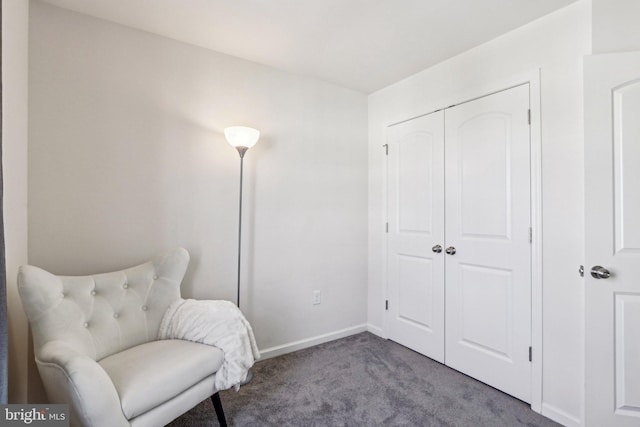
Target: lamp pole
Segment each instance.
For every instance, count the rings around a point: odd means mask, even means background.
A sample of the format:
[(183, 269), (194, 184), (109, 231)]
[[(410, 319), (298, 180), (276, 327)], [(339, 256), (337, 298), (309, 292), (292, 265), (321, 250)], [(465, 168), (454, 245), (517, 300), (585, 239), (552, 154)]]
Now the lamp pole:
[(240, 290), (241, 268), (241, 257), (242, 215), (243, 193), (243, 164), (244, 156), (249, 147), (238, 146), (236, 148), (239, 154), (240, 158), (240, 174), (239, 197), (239, 209), (238, 232), (238, 251), (237, 274), (237, 300), (236, 300), (238, 308), (240, 307)]

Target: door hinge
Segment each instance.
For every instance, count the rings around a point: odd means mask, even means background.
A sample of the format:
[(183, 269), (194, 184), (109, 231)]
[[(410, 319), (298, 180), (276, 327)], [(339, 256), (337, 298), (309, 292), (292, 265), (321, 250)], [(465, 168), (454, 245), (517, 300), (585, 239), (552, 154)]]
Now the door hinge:
[(387, 299), (385, 302), (385, 310), (388, 310), (389, 306), (389, 303)]
[(531, 125), (531, 111), (529, 108), (528, 113), (528, 124)]
[(529, 362), (532, 362), (532, 348), (530, 345), (529, 350)]
[(388, 233), (389, 231), (389, 224), (387, 221), (385, 224), (385, 232)]
[(530, 226), (528, 230), (529, 243), (532, 243), (533, 235), (532, 229)]
[(384, 144), (383, 146), (385, 149), (385, 155), (388, 155), (389, 149), (389, 148), (388, 144)]

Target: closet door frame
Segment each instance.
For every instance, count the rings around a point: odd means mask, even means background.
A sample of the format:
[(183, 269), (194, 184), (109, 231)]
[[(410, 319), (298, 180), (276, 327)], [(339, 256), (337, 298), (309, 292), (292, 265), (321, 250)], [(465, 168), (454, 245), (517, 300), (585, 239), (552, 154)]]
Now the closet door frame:
[[(395, 124), (480, 98), (524, 84), (529, 84), (530, 120), (530, 128), (531, 214), (532, 233), (531, 254), (531, 343), (532, 349), (531, 372), (531, 409), (538, 413), (542, 413), (542, 379), (543, 369), (542, 360), (543, 352), (542, 327), (543, 323), (542, 316), (543, 309), (542, 278), (542, 173), (540, 68), (520, 74), (498, 78), (492, 81), (478, 82), (475, 88), (467, 88), (443, 100), (440, 108), (424, 112), (397, 122), (387, 124), (387, 127)], [(383, 337), (388, 338), (387, 312), (384, 307), (389, 295), (388, 290), (388, 269), (386, 263), (388, 254), (386, 232), (388, 206), (387, 183), (387, 156), (383, 156), (383, 186), (384, 190), (383, 205), (383, 222), (380, 226), (383, 244), (383, 254), (382, 275), (384, 283), (383, 301), (379, 302), (383, 312)], [(384, 151), (387, 147), (383, 146), (379, 148)]]

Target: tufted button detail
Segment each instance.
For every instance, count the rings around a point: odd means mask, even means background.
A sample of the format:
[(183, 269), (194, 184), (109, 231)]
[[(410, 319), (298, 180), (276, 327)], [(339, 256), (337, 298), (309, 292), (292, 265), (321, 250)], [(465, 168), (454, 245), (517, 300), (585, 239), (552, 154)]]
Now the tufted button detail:
[(94, 296), (98, 293), (94, 290), (92, 290), (91, 293), (92, 296)]
[(119, 318), (119, 314), (118, 313), (114, 313), (113, 316), (115, 319)]
[(154, 275), (153, 278), (154, 280), (158, 280), (159, 276), (158, 275)]
[(129, 288), (129, 284), (128, 283), (124, 283), (126, 284), (122, 284), (124, 285), (122, 286), (124, 289), (128, 289)]
[(88, 328), (89, 325), (88, 322), (84, 322), (83, 325), (84, 328)]
[(145, 305), (144, 305), (140, 308), (144, 311), (147, 311), (148, 309), (149, 308)]

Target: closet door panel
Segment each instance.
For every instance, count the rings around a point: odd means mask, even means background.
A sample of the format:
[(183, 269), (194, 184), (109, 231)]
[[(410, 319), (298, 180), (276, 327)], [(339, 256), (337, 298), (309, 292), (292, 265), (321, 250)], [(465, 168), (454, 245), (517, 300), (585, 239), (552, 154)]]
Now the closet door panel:
[(436, 245), (442, 245), (444, 240), (444, 143), (443, 112), (438, 112), (391, 126), (388, 130), (388, 147), (387, 170), (388, 187), (387, 282), (388, 308), (386, 322), (388, 338), (441, 362), (444, 361), (444, 255), (431, 250)]
[(445, 154), (446, 246), (455, 248), (455, 254), (446, 254), (446, 364), (525, 401), (530, 400), (530, 363), (528, 359), (531, 333), (531, 276), (529, 231), (530, 223), (530, 145), (528, 117), (529, 101), (529, 85), (523, 85), (447, 109), (445, 115)]
[(469, 118), (466, 122), (459, 125), (455, 142), (451, 148), (455, 149), (457, 157), (457, 187), (453, 194), (458, 197), (459, 231), (461, 237), (485, 239), (510, 239), (510, 195), (511, 159), (509, 155), (510, 118), (507, 114), (498, 112), (479, 112), (474, 116)]

